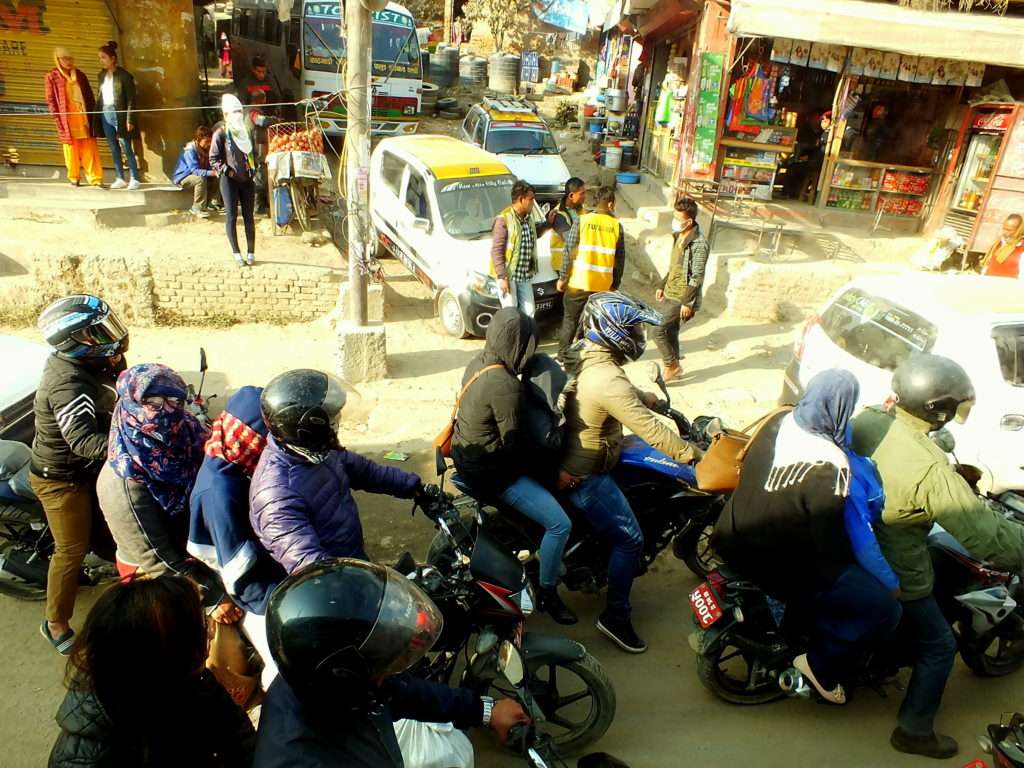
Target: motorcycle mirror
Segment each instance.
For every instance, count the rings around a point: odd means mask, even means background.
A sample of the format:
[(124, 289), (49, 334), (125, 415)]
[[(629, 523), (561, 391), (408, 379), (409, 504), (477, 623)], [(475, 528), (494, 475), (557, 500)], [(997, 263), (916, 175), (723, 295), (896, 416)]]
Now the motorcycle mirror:
[(648, 366), (648, 375), (651, 382), (656, 384), (662, 392), (666, 401), (670, 403), (671, 399), (666, 386), (660, 365), (656, 362), (652, 361)]
[(499, 670), (513, 686), (518, 687), (523, 683), (525, 676), (525, 670), (521, 655), (514, 645), (508, 640), (502, 642), (498, 652), (498, 664)]
[(955, 438), (947, 428), (943, 427), (930, 435), (931, 440), (945, 453), (951, 453), (955, 450), (956, 444)]
[(200, 362), (199, 371), (203, 373), (207, 372), (208, 366), (207, 359), (205, 349), (201, 347), (200, 350)]
[(529, 764), (532, 768), (548, 768), (548, 765), (537, 751), (537, 750), (531, 747), (527, 752), (527, 756)]

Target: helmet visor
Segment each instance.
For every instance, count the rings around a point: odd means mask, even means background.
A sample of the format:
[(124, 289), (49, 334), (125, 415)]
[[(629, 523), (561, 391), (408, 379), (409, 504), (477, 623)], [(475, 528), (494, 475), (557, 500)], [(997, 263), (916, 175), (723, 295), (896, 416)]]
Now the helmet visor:
[(331, 429), (335, 434), (339, 434), (342, 418), (342, 411), (349, 399), (354, 394), (354, 390), (341, 379), (332, 375), (327, 375), (327, 388), (322, 405), (324, 412), (331, 415)]
[(377, 619), (368, 636), (360, 648), (360, 654), (364, 660), (371, 678), (377, 680), (405, 671), (426, 654), (438, 639), (443, 626), (443, 617), (431, 599), (410, 581), (388, 567), (386, 584)]
[(955, 419), (956, 423), (964, 424), (966, 421), (975, 403), (973, 399), (966, 400), (959, 403), (956, 410)]
[(128, 330), (119, 319), (115, 313), (109, 312), (104, 319), (97, 323), (71, 332), (71, 338), (80, 343), (92, 347), (103, 347), (120, 343), (128, 336)]

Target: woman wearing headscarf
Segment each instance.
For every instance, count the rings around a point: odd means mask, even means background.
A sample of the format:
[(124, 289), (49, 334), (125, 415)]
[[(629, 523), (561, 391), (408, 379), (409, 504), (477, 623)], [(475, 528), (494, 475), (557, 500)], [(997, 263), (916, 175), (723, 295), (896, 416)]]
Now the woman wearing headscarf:
[[(250, 129), (251, 123), (245, 119), (244, 108), (235, 95), (225, 94), (222, 98), (223, 126), (215, 131), (210, 151), (210, 165), (219, 174), (221, 193), (226, 215), (225, 219), (226, 233), (237, 266), (252, 266), (254, 262), (255, 240), (255, 179), (256, 165), (253, 137)], [(240, 250), (237, 235), (237, 219), (240, 206), (243, 219), (247, 249), (244, 259)]]
[(246, 385), (229, 399), (222, 414), (213, 422), (211, 434), (205, 445), (205, 455), (190, 497), (190, 524), (187, 551), (219, 573), (232, 600), (246, 612), (241, 625), (264, 661), (263, 688), (267, 688), (277, 673), (267, 641), (265, 626), (266, 605), (272, 591), (286, 575), (284, 570), (261, 545), (250, 523), (248, 499), (252, 475), (267, 443), (267, 428), (261, 415), (260, 400), (263, 388)]
[(74, 58), (68, 48), (60, 47), (54, 49), (55, 67), (45, 77), (46, 100), (49, 112), (53, 115), (59, 141), (62, 145), (67, 172), (67, 177), (72, 186), (79, 186), (80, 170), (84, 168), (87, 182), (89, 186), (100, 186), (103, 172), (96, 141), (91, 129), (89, 114), (95, 110), (95, 98), (86, 75), (76, 68)]
[(900, 619), (897, 579), (881, 553), (871, 525), (879, 517), (884, 500), (873, 464), (851, 452), (849, 423), (859, 395), (859, 384), (851, 373), (833, 368), (813, 377), (795, 410), (772, 416), (752, 441), (737, 486), (716, 526), (715, 547), (734, 570), (763, 587), (768, 594), (810, 619), (809, 651), (794, 660), (794, 665), (829, 703), (842, 704), (846, 699), (842, 684), (861, 654), (894, 629)]
[(188, 499), (199, 469), (208, 432), (186, 408), (187, 387), (180, 375), (160, 364), (140, 364), (120, 374), (116, 388), (118, 398), (111, 423), (107, 459), (97, 481), (98, 501), (117, 546), (116, 562), (120, 575), (178, 573), (191, 578), (200, 587), (204, 602), (216, 620), (230, 623), (241, 617), (241, 611), (227, 598), (221, 578), (205, 564), (186, 555), (186, 542), (189, 524)]

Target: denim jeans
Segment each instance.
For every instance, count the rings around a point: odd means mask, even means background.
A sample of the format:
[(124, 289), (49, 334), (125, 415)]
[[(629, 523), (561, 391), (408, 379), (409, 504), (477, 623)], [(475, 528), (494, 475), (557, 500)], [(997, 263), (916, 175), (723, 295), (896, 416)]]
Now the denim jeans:
[(555, 587), (559, 580), (564, 550), (571, 531), (571, 522), (562, 508), (552, 495), (542, 486), (527, 476), (522, 476), (498, 495), (500, 500), (545, 528), (545, 532), (540, 547), (540, 585), (544, 587)]
[(629, 620), (631, 613), (629, 598), (632, 583), (639, 569), (644, 540), (639, 524), (627, 500), (611, 476), (597, 473), (583, 480), (578, 487), (569, 494), (570, 501), (583, 512), (590, 525), (610, 542), (612, 549), (608, 565), (607, 615), (611, 618)]
[(510, 280), (510, 293), (501, 297), (500, 302), (502, 307), (517, 307), (524, 314), (528, 316), (533, 317), (535, 313), (535, 303), (532, 282), (518, 282)]
[(658, 348), (665, 366), (673, 366), (678, 364), (681, 354), (679, 336), (681, 324), (680, 311), (681, 303), (672, 299), (666, 298), (657, 306), (662, 315), (662, 323), (654, 328), (652, 335)]
[(957, 645), (949, 625), (934, 598), (930, 597), (904, 602), (900, 631), (905, 633), (914, 653), (914, 663), (907, 691), (898, 714), (898, 724), (908, 732), (919, 735), (930, 735), (934, 729), (934, 718), (941, 704), (942, 696), (957, 653)]
[(241, 254), (237, 236), (237, 219), (240, 208), (243, 220), (247, 249), (246, 254), (255, 254), (255, 220), (254, 216), (255, 196), (255, 184), (251, 179), (242, 181), (231, 178), (225, 173), (219, 177), (219, 183), (221, 194), (225, 209), (225, 224), (226, 234), (233, 254)]
[(109, 110), (104, 110), (102, 116), (102, 127), (113, 157), (117, 177), (124, 180), (124, 166), (122, 160), (122, 148), (132, 179), (139, 179), (139, 171), (135, 155), (132, 147), (130, 138), (118, 138), (116, 130), (117, 119), (116, 112)]
[(852, 563), (829, 586), (811, 597), (810, 610), (813, 622), (808, 659), (815, 676), (826, 689), (833, 689), (852, 669), (853, 665), (894, 630), (900, 621), (901, 611), (899, 602), (875, 577), (858, 565)]

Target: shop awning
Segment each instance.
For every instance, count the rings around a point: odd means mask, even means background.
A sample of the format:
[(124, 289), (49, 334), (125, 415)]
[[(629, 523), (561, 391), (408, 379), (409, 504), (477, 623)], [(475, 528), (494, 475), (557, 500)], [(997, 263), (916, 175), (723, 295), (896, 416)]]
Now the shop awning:
[(607, 31), (618, 25), (623, 18), (636, 14), (645, 13), (656, 5), (659, 0), (617, 0), (612, 5), (604, 19), (603, 30)]
[(953, 12), (926, 12), (887, 3), (852, 0), (732, 0), (728, 31), (737, 36), (762, 37), (778, 37), (883, 50), (907, 54), (1024, 68), (1024, 18)]

